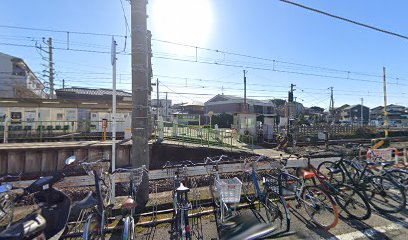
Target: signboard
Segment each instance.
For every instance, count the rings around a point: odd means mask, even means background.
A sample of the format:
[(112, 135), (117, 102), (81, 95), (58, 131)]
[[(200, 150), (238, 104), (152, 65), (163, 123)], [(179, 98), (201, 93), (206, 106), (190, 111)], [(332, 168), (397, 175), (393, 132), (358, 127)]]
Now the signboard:
[(107, 128), (107, 119), (102, 119), (102, 128), (105, 129)]

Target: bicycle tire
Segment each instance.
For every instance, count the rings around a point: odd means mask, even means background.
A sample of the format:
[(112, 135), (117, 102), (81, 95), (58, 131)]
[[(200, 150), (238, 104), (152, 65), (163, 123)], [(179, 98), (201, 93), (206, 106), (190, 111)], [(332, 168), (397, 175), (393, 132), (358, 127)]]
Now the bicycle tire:
[[(306, 186), (301, 196), (302, 198), (302, 203), (307, 213), (310, 217), (313, 222), (320, 227), (327, 230), (332, 228), (336, 226), (339, 219), (338, 210), (335, 203), (327, 193), (320, 188), (316, 186)], [(322, 216), (322, 219), (316, 217), (320, 215), (324, 211), (330, 215), (329, 221), (327, 221), (328, 218)]]
[[(339, 184), (343, 184), (345, 180), (345, 177), (343, 169), (339, 166), (337, 166), (335, 162), (327, 161), (321, 162), (318, 166), (317, 170), (327, 177), (330, 184), (339, 185)], [(332, 173), (334, 172), (330, 170), (334, 170), (339, 172), (336, 173)]]
[[(364, 179), (363, 185), (364, 195), (373, 207), (377, 209), (380, 213), (397, 213), (405, 209), (406, 205), (406, 199), (405, 190), (389, 176), (381, 176), (377, 175), (375, 176), (370, 176)], [(393, 206), (391, 200), (396, 203), (396, 206)]]
[[(250, 204), (254, 203), (258, 196), (255, 185), (254, 180), (253, 182), (252, 172), (250, 173), (246, 172), (243, 174), (242, 181), (242, 190), (244, 193), (246, 199)], [(259, 181), (258, 175), (257, 178)]]
[(83, 239), (86, 240), (99, 239), (99, 222), (95, 213), (92, 213), (87, 216), (84, 226)]
[[(387, 174), (393, 178), (396, 182), (405, 188), (406, 191), (408, 188), (408, 171), (400, 169), (391, 169), (393, 170), (389, 170), (384, 174)], [(407, 191), (406, 193), (408, 193)]]
[[(359, 220), (364, 220), (368, 219), (371, 215), (371, 208), (369, 203), (362, 193), (361, 193), (353, 187), (349, 185), (342, 184), (337, 186), (338, 192), (334, 195), (337, 205), (347, 213), (349, 217)], [(357, 214), (360, 212), (362, 214)]]
[(131, 240), (131, 235), (130, 231), (131, 228), (130, 223), (131, 225), (130, 220), (130, 218), (131, 217), (127, 216), (123, 219), (123, 223), (122, 238), (120, 239), (125, 240)]
[(265, 204), (267, 208), (266, 210), (266, 214), (268, 222), (276, 227), (276, 228), (280, 233), (289, 232), (290, 228), (290, 221), (289, 210), (288, 210), (286, 202), (283, 197), (273, 192), (267, 192), (265, 196)]

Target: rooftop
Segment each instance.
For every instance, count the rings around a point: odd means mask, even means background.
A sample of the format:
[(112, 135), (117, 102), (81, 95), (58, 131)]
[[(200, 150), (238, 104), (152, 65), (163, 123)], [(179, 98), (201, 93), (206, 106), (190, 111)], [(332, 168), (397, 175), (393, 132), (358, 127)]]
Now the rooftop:
[[(83, 95), (102, 96), (112, 96), (113, 91), (111, 90), (113, 89), (102, 89), (104, 88), (97, 89), (78, 87), (74, 87), (70, 88), (58, 89), (56, 90), (57, 96), (62, 93), (63, 94), (72, 94)], [(132, 96), (132, 94), (121, 90), (116, 90), (117, 96), (130, 97)]]

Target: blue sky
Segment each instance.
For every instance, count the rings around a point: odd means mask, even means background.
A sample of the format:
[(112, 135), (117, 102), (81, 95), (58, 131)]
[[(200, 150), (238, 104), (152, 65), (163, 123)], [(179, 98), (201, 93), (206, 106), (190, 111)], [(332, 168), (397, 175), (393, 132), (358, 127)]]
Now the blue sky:
[[(408, 105), (408, 72), (405, 66), (408, 59), (408, 41), (330, 18), (274, 0), (207, 0), (150, 0), (148, 6), (148, 27), (153, 33), (153, 72), (162, 84), (160, 92), (169, 92), (169, 98), (176, 102), (197, 101), (203, 102), (223, 90), (225, 94), (243, 96), (243, 70), (247, 70), (248, 96), (259, 99), (286, 98), (291, 83), (297, 85), (295, 95), (298, 101), (309, 107), (315, 105), (327, 108), (329, 104), (329, 87), (334, 87), (335, 107), (344, 103), (358, 104), (363, 96), (365, 104), (374, 107), (383, 104), (381, 77), (383, 65), (388, 69), (388, 103)], [(0, 25), (84, 32), (126, 35), (126, 27), (120, 0), (84, 0), (57, 1), (3, 0), (1, 4)], [(356, 1), (348, 0), (337, 1), (295, 0), (299, 3), (358, 21), (400, 33), (408, 35), (408, 21), (405, 11), (408, 7), (408, 2), (401, 0), (392, 2), (373, 0)], [(61, 88), (63, 78), (67, 86), (110, 87), (111, 73), (110, 54), (76, 52), (56, 49), (54, 55), (57, 78), (56, 87)], [(36, 48), (11, 46), (6, 44), (38, 45), (43, 37), (52, 37), (57, 48), (67, 48), (67, 33), (24, 30), (0, 27), (0, 51), (23, 58), (39, 76), (45, 64)], [(70, 49), (110, 51), (111, 37), (74, 34), (70, 33)], [(119, 89), (130, 89), (130, 55), (120, 54), (118, 58)], [(179, 42), (210, 49), (217, 49), (225, 53), (206, 50), (194, 48), (165, 43), (160, 40)], [(130, 52), (130, 39), (125, 50), (123, 37), (116, 37), (119, 51)], [(128, 1), (122, 0), (127, 18), (130, 25), (130, 6)], [(163, 59), (163, 57), (186, 60), (191, 62)], [(228, 53), (237, 53), (250, 56), (244, 57)], [(213, 64), (196, 63), (201, 62), (209, 62)], [(175, 18), (175, 26), (171, 25)]]

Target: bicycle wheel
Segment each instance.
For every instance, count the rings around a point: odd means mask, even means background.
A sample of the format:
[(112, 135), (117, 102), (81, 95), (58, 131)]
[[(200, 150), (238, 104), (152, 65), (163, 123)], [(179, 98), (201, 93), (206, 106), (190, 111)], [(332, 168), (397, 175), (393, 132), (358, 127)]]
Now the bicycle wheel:
[(99, 233), (100, 231), (100, 227), (98, 219), (96, 214), (92, 213), (90, 214), (89, 214), (85, 222), (84, 228), (83, 237), (84, 240), (99, 239), (100, 235)]
[(401, 184), (405, 189), (406, 191), (408, 188), (408, 171), (403, 170), (399, 169), (395, 169), (388, 171), (385, 173), (390, 175), (397, 183)]
[(361, 168), (360, 163), (358, 166), (357, 163), (353, 163), (352, 161), (345, 161), (345, 160), (343, 161), (346, 173), (345, 171), (344, 173), (345, 181), (342, 183), (351, 184), (355, 186), (359, 186), (360, 184), (360, 174), (362, 169)]
[(352, 218), (360, 220), (364, 220), (368, 219), (371, 215), (371, 208), (369, 203), (362, 193), (361, 193), (351, 186), (342, 184), (337, 186), (337, 191), (334, 197), (335, 197), (336, 203)]
[(338, 210), (334, 202), (333, 202), (328, 194), (318, 187), (314, 186), (306, 186), (302, 194), (302, 203), (307, 213), (311, 218), (314, 223), (321, 227), (325, 229), (329, 229), (334, 227), (337, 225), (339, 216), (338, 215)]
[(290, 229), (290, 221), (289, 212), (286, 205), (286, 202), (283, 197), (280, 196), (276, 193), (272, 192), (268, 192), (265, 197), (266, 213), (267, 219), (270, 224), (278, 231), (283, 232), (288, 232)]
[(386, 176), (371, 176), (366, 178), (365, 179), (363, 185), (364, 194), (367, 199), (371, 204), (375, 208), (379, 211), (385, 213), (395, 213), (399, 212), (405, 208), (406, 202), (406, 197), (403, 188), (390, 177)]
[(123, 223), (122, 238), (120, 239), (125, 240), (130, 240), (134, 239), (134, 230), (132, 218), (129, 216), (128, 216), (123, 219)]
[[(242, 181), (242, 190), (244, 193), (245, 197), (249, 203), (253, 203), (257, 198), (257, 194), (258, 195), (256, 191), (255, 183), (254, 183), (252, 174), (250, 172), (246, 172), (243, 174)], [(258, 175), (257, 178), (259, 181)]]
[(339, 184), (343, 184), (344, 182), (344, 173), (342, 169), (340, 167), (336, 166), (336, 163), (334, 162), (328, 161), (324, 161), (318, 165), (318, 171), (320, 172), (327, 177), (330, 184), (338, 185)]

